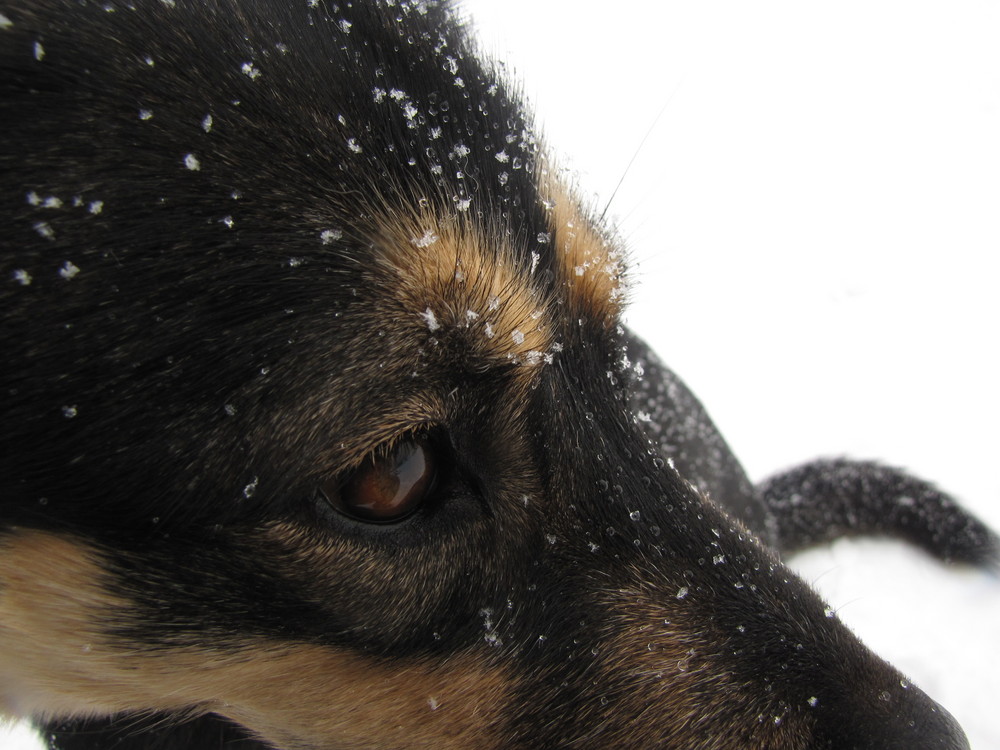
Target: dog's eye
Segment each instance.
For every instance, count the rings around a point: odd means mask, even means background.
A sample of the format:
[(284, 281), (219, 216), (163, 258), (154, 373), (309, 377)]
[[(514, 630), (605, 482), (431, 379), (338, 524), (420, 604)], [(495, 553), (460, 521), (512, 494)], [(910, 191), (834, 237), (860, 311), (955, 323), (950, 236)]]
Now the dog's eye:
[(329, 482), (321, 486), (321, 492), (332, 507), (348, 516), (372, 523), (388, 523), (400, 520), (417, 510), (434, 488), (437, 472), (434, 448), (426, 438), (414, 437), (398, 441), (386, 448), (377, 450), (344, 479), (338, 482)]

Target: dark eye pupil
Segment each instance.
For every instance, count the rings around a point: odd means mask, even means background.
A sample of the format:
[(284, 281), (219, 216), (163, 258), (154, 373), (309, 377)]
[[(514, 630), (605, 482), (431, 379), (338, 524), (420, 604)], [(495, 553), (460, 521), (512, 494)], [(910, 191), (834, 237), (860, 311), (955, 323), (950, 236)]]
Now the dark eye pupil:
[(323, 493), (332, 505), (346, 514), (371, 522), (389, 522), (399, 520), (416, 510), (433, 488), (435, 473), (433, 452), (426, 440), (416, 438), (397, 442), (388, 450), (378, 451), (366, 459), (338, 488), (323, 487)]

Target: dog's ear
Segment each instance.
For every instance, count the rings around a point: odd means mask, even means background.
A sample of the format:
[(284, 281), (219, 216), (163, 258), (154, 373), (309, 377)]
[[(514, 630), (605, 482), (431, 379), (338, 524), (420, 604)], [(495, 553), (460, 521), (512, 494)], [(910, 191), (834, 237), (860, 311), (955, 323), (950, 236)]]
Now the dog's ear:
[(1000, 538), (950, 496), (925, 481), (897, 469), (870, 462), (840, 459), (815, 461), (775, 475), (754, 488), (702, 405), (675, 373), (665, 366), (651, 349), (630, 330), (624, 336), (625, 356), (633, 373), (629, 394), (633, 416), (665, 461), (703, 493), (741, 521), (769, 545), (785, 555), (846, 535), (878, 535), (902, 538), (941, 559), (989, 568), (1000, 566)]
[(950, 496), (926, 481), (898, 469), (873, 462), (828, 459), (813, 461), (773, 476), (761, 483), (757, 489), (776, 537), (773, 546), (786, 554), (843, 536), (858, 535), (880, 535), (900, 538), (947, 562), (956, 562), (1000, 570), (1000, 539), (993, 531)]
[(39, 727), (43, 738), (49, 750), (184, 750), (268, 750), (268, 746), (247, 736), (243, 730), (217, 716), (210, 714), (184, 721), (169, 717), (156, 715), (143, 717), (127, 716), (59, 722)]

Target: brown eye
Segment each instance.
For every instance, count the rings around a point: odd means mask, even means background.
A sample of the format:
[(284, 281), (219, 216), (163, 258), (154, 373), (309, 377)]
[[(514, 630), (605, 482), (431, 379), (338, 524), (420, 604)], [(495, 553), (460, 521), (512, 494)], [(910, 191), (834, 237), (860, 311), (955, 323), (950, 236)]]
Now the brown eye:
[(436, 473), (434, 450), (425, 438), (411, 438), (396, 442), (386, 449), (380, 449), (371, 455), (340, 484), (328, 483), (321, 488), (323, 494), (332, 506), (347, 515), (366, 521), (377, 523), (387, 523), (400, 520), (416, 510), (433, 489)]

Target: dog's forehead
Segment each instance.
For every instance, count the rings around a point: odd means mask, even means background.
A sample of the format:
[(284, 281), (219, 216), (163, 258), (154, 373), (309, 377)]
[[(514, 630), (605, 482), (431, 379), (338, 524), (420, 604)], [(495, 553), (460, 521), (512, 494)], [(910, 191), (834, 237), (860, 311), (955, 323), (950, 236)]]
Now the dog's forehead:
[[(100, 340), (114, 349), (107, 358), (135, 368), (129, 384), (146, 378), (141, 397), (169, 411), (181, 400), (170, 388), (190, 388), (193, 400), (205, 400), (207, 378), (236, 384), (212, 406), (217, 413), (249, 415), (264, 388), (301, 387), (309, 373), (333, 383), (355, 338), (374, 337), (390, 323), (408, 330), (410, 343), (459, 332), (476, 362), (511, 362), (527, 373), (560, 353), (566, 329), (584, 320), (611, 329), (623, 302), (620, 244), (574, 197), (566, 179), (552, 164), (505, 76), (480, 58), (445, 4), (304, 4), (276, 14), (265, 4), (241, 4), (232, 15), (199, 15), (183, 4), (154, 3), (110, 10), (82, 5), (73, 25), (45, 34), (43, 66), (30, 47), (10, 65), (26, 66), (40, 90), (53, 89), (64, 118), (84, 123), (79, 132), (42, 140), (33, 131), (49, 122), (16, 122), (10, 134), (11, 153), (24, 153), (21, 202), (10, 263), (21, 282), (4, 290), (23, 321), (34, 321), (30, 306), (57, 298), (61, 315), (73, 322), (54, 338), (32, 335), (37, 356), (24, 380), (63, 383), (68, 404), (85, 414), (97, 400), (94, 383), (47, 352)], [(105, 148), (110, 166), (98, 172), (78, 154)], [(109, 322), (103, 312), (130, 304), (130, 314)], [(157, 363), (170, 368), (180, 385), (169, 386)], [(357, 358), (374, 362), (380, 353), (370, 344)], [(40, 97), (6, 112), (34, 112)], [(319, 401), (335, 398), (317, 387)], [(212, 335), (188, 337), (196, 328)]]

